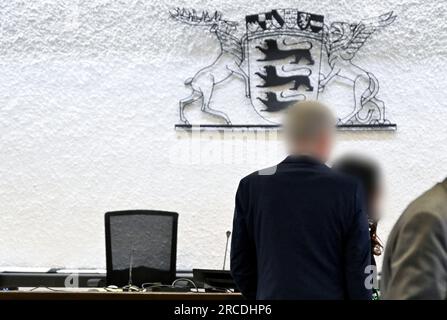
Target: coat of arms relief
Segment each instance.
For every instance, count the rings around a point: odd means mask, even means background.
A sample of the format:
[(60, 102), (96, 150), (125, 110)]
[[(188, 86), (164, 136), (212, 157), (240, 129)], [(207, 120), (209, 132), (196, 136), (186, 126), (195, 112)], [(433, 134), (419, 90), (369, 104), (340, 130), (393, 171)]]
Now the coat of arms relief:
[[(293, 102), (307, 100), (317, 100), (324, 92), (326, 87), (338, 80), (342, 80), (352, 88), (352, 105), (346, 114), (335, 114), (338, 118), (338, 127), (346, 129), (395, 129), (396, 125), (387, 118), (385, 103), (380, 99), (379, 82), (373, 73), (353, 61), (356, 54), (374, 33), (390, 25), (397, 17), (391, 12), (356, 23), (336, 22), (326, 24), (324, 16), (300, 11), (296, 9), (279, 9), (264, 13), (247, 15), (245, 19), (245, 30), (240, 32), (238, 22), (225, 19), (220, 12), (197, 11), (177, 7), (169, 13), (173, 19), (192, 26), (204, 26), (215, 35), (220, 46), (218, 55), (212, 63), (202, 68), (184, 82), (190, 93), (179, 101), (179, 123), (176, 128), (190, 128), (194, 125), (217, 128), (252, 127), (279, 127), (283, 113)], [(234, 77), (242, 79), (245, 86), (245, 98), (249, 99), (254, 110), (259, 117), (259, 123), (250, 122), (243, 125), (233, 125), (232, 120), (226, 113), (213, 107), (212, 102), (214, 89)], [(208, 124), (204, 126), (199, 123), (190, 123), (184, 108), (194, 106), (210, 116), (215, 124)], [(322, 66), (323, 62), (329, 71), (323, 73)]]

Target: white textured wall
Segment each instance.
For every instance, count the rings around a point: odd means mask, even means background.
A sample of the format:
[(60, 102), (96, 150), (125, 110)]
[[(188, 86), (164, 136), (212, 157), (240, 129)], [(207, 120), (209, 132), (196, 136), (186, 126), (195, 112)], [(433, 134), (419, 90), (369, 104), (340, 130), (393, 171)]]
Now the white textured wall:
[[(356, 58), (358, 63), (375, 73), (381, 84), (381, 98), (387, 102), (390, 118), (398, 124), (397, 133), (340, 133), (336, 155), (351, 150), (366, 152), (381, 161), (386, 174), (387, 197), (384, 212), (386, 217), (378, 228), (384, 240), (398, 216), (411, 199), (447, 175), (447, 26), (445, 2), (436, 0), (350, 1), (274, 1), (274, 8), (265, 1), (120, 1), (103, 0), (81, 1), (19, 1), (1, 0), (0, 5), (0, 266), (105, 267), (103, 213), (109, 210), (136, 208), (152, 208), (179, 211), (178, 268), (220, 267), (225, 241), (224, 232), (231, 227), (234, 193), (239, 179), (251, 171), (279, 161), (284, 155), (277, 139), (256, 146), (258, 162), (244, 160), (237, 151), (240, 146), (252, 147), (256, 143), (234, 134), (235, 150), (227, 164), (192, 163), (181, 153), (191, 151), (191, 141), (187, 134), (175, 132), (173, 126), (177, 121), (177, 101), (188, 93), (182, 81), (214, 58), (217, 43), (211, 34), (168, 20), (167, 11), (174, 6), (219, 9), (229, 18), (243, 21), (244, 15), (282, 7), (298, 6), (301, 10), (324, 14), (328, 20), (354, 21), (394, 10), (399, 17), (394, 24), (370, 40)], [(244, 99), (242, 83), (236, 80), (216, 92), (214, 104), (246, 112), (250, 107)], [(203, 161), (215, 157), (210, 152), (222, 147), (221, 137), (215, 133), (205, 136), (201, 155)], [(345, 98), (332, 92), (332, 101)], [(197, 111), (190, 107), (191, 117)]]

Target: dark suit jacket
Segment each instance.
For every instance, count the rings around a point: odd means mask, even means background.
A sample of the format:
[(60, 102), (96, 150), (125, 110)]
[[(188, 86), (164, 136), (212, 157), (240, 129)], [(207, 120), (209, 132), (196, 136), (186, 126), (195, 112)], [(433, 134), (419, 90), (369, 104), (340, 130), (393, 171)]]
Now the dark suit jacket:
[(365, 287), (365, 267), (370, 264), (370, 241), (367, 218), (364, 209), (364, 203), (359, 184), (351, 178), (334, 172), (329, 167), (309, 157), (300, 157), (290, 156), (275, 167), (256, 172), (242, 179), (237, 190), (231, 250), (231, 272), (238, 287), (246, 298), (255, 299), (371, 299), (371, 291)]

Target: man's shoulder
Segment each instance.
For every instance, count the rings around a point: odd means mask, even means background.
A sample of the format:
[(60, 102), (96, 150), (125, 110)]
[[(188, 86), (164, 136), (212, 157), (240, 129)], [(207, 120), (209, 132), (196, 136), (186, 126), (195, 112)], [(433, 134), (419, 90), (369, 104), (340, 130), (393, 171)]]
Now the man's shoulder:
[(278, 171), (279, 165), (276, 165), (264, 168), (252, 172), (241, 179), (241, 184), (244, 184), (249, 183), (256, 180), (260, 178), (264, 178), (271, 177), (278, 173)]
[(394, 243), (402, 232), (420, 232), (416, 230), (424, 227), (427, 229), (447, 228), (447, 194), (445, 189), (439, 184), (438, 184), (423, 193), (408, 205), (395, 224), (389, 236), (389, 244)]
[[(350, 176), (343, 173), (338, 172), (328, 167), (325, 167), (324, 170), (318, 170), (318, 172), (315, 172), (315, 176), (319, 178), (325, 185), (329, 186), (333, 186), (340, 190), (345, 190), (347, 189), (351, 191), (357, 188), (358, 182), (355, 178)], [(281, 165), (274, 165), (276, 166), (267, 167), (253, 172), (249, 174), (242, 178), (240, 182), (243, 186), (251, 183), (255, 183), (258, 181), (264, 181), (275, 177), (275, 175), (285, 174), (289, 174), (289, 172), (285, 172)]]
[(357, 189), (360, 184), (356, 178), (346, 174), (331, 169), (325, 171), (320, 174), (322, 182), (328, 187), (332, 187), (335, 191), (339, 191), (348, 194), (356, 194)]
[(273, 176), (278, 173), (278, 165), (274, 165), (276, 166), (267, 167), (253, 172), (245, 176), (241, 181), (246, 182), (252, 181), (257, 179), (260, 177), (269, 177)]
[(341, 172), (336, 171), (331, 169), (332, 170), (330, 170), (326, 172), (328, 179), (330, 179), (342, 185), (349, 187), (355, 187), (359, 184), (358, 180), (354, 177)]
[[(431, 237), (436, 237), (438, 236), (445, 237), (447, 229), (447, 201), (446, 192), (439, 184), (426, 191), (412, 202), (408, 206), (404, 211), (394, 226), (389, 236), (387, 244), (387, 250), (384, 257), (385, 261), (393, 259), (392, 255), (395, 247), (400, 243), (402, 246), (419, 245), (416, 241), (421, 241), (425, 241)], [(398, 240), (405, 235), (414, 235), (414, 241), (406, 243)], [(418, 236), (417, 240), (416, 235)]]
[(445, 222), (447, 225), (447, 193), (440, 183), (435, 185), (435, 186), (426, 191), (412, 202), (407, 207), (402, 215), (402, 219), (407, 220), (430, 216), (438, 219)]
[[(247, 186), (252, 185), (256, 184), (259, 177), (264, 177), (269, 175), (266, 174), (262, 174), (262, 172), (266, 172), (262, 170), (264, 169), (260, 170), (258, 170), (251, 173), (242, 178), (239, 183), (239, 187), (241, 188), (249, 187)], [(269, 174), (270, 175), (275, 173), (273, 173)], [(272, 166), (272, 170), (274, 170), (273, 168)], [(261, 175), (260, 173), (261, 171)]]

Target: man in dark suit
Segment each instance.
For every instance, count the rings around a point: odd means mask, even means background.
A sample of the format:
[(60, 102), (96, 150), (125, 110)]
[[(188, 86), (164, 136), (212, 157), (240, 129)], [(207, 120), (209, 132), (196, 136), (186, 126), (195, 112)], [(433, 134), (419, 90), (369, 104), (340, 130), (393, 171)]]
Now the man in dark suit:
[(359, 184), (351, 178), (334, 172), (324, 164), (327, 160), (331, 150), (335, 126), (333, 116), (325, 106), (316, 102), (304, 102), (292, 106), (288, 111), (285, 123), (285, 131), (291, 155), (274, 167), (258, 171), (242, 179), (237, 190), (231, 250), (231, 272), (238, 287), (244, 296), (250, 299), (371, 299), (371, 289), (368, 285), (366, 269), (370, 264), (370, 241), (367, 216), (363, 208), (364, 202)]

